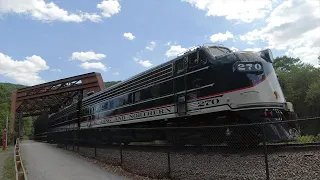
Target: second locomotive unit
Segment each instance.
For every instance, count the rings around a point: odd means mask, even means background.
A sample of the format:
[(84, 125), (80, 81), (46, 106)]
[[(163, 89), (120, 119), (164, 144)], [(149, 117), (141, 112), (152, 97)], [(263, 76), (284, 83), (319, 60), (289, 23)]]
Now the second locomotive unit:
[[(87, 97), (78, 102), (73, 104), (50, 116), (49, 121), (50, 134), (54, 135), (76, 129), (86, 132), (82, 135), (89, 138), (91, 134), (89, 130), (95, 128), (147, 128), (213, 126), (240, 124), (247, 124), (267, 122), (285, 121), (293, 111), (291, 104), (286, 101), (273, 67), (273, 55), (269, 49), (257, 52), (234, 52), (224, 46), (204, 45), (189, 50), (172, 60), (141, 73), (133, 77)], [(262, 132), (258, 126), (241, 126), (229, 127), (225, 128), (210, 129), (213, 131), (219, 131), (219, 133), (212, 132), (211, 139), (228, 143), (232, 141), (241, 142), (249, 140), (253, 143), (260, 143)], [(104, 134), (100, 134), (100, 139), (108, 143), (123, 142), (163, 140), (168, 138), (168, 134), (164, 131), (146, 131), (142, 134), (131, 132), (120, 135), (111, 132)], [(267, 141), (288, 141), (294, 138), (292, 133), (293, 126), (287, 123), (269, 124), (265, 126)], [(172, 132), (169, 139), (173, 141), (177, 138), (181, 141), (195, 135), (190, 131), (186, 130), (182, 133)], [(207, 136), (209, 132), (196, 132), (200, 137)]]

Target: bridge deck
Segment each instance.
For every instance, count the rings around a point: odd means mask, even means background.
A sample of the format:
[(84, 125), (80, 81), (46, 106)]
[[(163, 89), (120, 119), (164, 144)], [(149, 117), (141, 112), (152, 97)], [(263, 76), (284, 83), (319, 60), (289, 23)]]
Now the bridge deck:
[(106, 171), (95, 164), (93, 164), (80, 157), (78, 157), (71, 152), (68, 152), (62, 149), (56, 148), (48, 144), (32, 141), (26, 140), (21, 143), (21, 154), (25, 164), (28, 175), (28, 179), (33, 180), (115, 180), (126, 179)]

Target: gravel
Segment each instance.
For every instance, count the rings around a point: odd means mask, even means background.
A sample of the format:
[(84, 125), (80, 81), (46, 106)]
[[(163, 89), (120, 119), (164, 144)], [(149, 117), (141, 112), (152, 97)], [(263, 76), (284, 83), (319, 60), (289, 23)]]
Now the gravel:
[(86, 156), (84, 157), (94, 158), (95, 156), (95, 150), (94, 148), (84, 147), (79, 147), (79, 149), (78, 153), (81, 155)]
[(114, 149), (108, 148), (110, 149), (97, 149), (97, 159), (98, 159), (102, 162), (108, 164), (115, 165), (119, 165), (121, 164), (120, 153), (119, 149)]
[(304, 179), (308, 180), (313, 179), (319, 179), (320, 175), (320, 151), (305, 151), (305, 152), (283, 153), (281, 153), (273, 154), (268, 157), (269, 161), (269, 165), (270, 177), (272, 179)]
[(123, 168), (133, 173), (145, 176), (148, 176), (152, 178), (163, 178), (168, 177), (168, 167), (167, 154), (165, 153), (157, 152), (159, 153), (151, 152), (142, 152), (130, 151), (126, 150), (124, 151), (123, 152)]
[[(188, 180), (195, 179), (235, 179), (239, 180), (258, 179), (266, 179), (265, 168), (265, 156), (261, 153), (252, 154), (248, 153), (234, 154), (213, 153), (211, 152), (198, 154), (194, 153), (186, 153), (170, 152), (171, 167), (171, 171), (170, 175), (172, 179), (184, 179)], [(167, 154), (163, 152), (151, 152), (128, 150), (123, 150), (123, 162), (122, 166), (113, 166), (109, 164), (117, 165), (121, 164), (119, 149), (113, 149), (97, 149), (97, 162), (109, 170), (124, 175), (128, 178), (133, 179), (168, 178), (168, 169)], [(269, 154), (268, 156), (270, 179), (282, 180), (285, 179), (319, 179), (320, 175), (320, 150), (316, 151), (290, 152), (280, 152)], [(80, 147), (80, 154), (87, 157), (94, 157), (94, 148), (86, 148)], [(148, 177), (142, 177), (134, 174), (142, 175)]]
[(251, 155), (243, 157), (237, 155), (233, 155), (227, 156), (220, 154), (207, 155), (203, 154), (198, 155), (192, 154), (187, 154), (183, 155), (179, 154), (171, 154), (172, 170), (172, 175), (173, 179), (199, 179), (201, 176), (201, 179), (265, 179), (264, 157), (257, 155)]

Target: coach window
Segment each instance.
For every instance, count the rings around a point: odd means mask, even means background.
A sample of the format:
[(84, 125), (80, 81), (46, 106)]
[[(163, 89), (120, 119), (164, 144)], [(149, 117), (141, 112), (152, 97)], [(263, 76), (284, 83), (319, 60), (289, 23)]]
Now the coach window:
[(104, 108), (102, 109), (107, 110), (108, 108), (108, 102), (105, 102), (104, 104)]
[(130, 104), (129, 103), (129, 95), (127, 94), (123, 96), (122, 99), (122, 105)]
[(200, 50), (199, 53), (199, 57), (200, 61), (202, 64), (206, 64), (208, 60), (208, 58), (206, 54), (203, 50)]
[(193, 67), (198, 65), (199, 61), (198, 56), (197, 58), (197, 54), (199, 53), (195, 52), (193, 53), (188, 56), (190, 67)]
[(109, 104), (109, 109), (111, 109), (115, 106), (112, 105), (114, 104), (112, 99)]
[(120, 106), (121, 105), (120, 102), (121, 98), (122, 97), (113, 99), (113, 107), (116, 108)]
[(178, 60), (177, 61), (177, 65), (176, 66), (177, 70), (177, 74), (178, 74), (184, 71), (184, 59), (180, 59)]
[(156, 98), (160, 96), (160, 85), (158, 84), (153, 85), (150, 89), (150, 90), (152, 98)]
[(96, 111), (97, 112), (95, 113), (100, 112), (101, 107), (100, 104), (98, 104), (95, 106)]
[(130, 93), (128, 96), (128, 102), (126, 103), (131, 104), (132, 104), (133, 100), (132, 95), (134, 93)]
[(140, 101), (140, 92), (135, 92), (134, 101), (135, 103)]

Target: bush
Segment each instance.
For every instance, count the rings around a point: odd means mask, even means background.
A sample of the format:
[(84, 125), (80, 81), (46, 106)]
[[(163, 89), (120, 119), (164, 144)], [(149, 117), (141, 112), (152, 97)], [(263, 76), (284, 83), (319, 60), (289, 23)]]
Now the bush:
[(318, 135), (314, 137), (314, 142), (320, 142), (320, 134), (318, 134)]
[(310, 143), (314, 142), (315, 138), (315, 136), (311, 135), (307, 135), (303, 136), (298, 136), (297, 138), (297, 142), (300, 143), (304, 144), (305, 143)]

